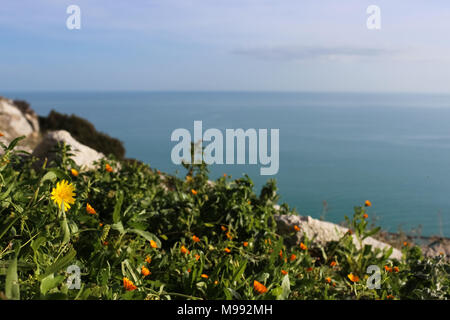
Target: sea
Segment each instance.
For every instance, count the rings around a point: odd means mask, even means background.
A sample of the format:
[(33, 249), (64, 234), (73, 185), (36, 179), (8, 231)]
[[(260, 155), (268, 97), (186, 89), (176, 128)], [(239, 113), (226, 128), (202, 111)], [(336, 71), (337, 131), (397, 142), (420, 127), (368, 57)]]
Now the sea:
[(62, 113), (78, 115), (92, 122), (97, 129), (123, 141), (126, 149), (126, 156), (144, 161), (154, 168), (183, 177), (186, 172), (181, 166), (171, 163), (171, 152), (176, 143), (170, 140), (174, 129), (183, 128), (193, 133), (195, 120), (202, 121), (203, 129), (216, 128), (225, 133), (225, 129), (279, 129), (279, 172), (272, 176), (260, 176), (260, 165), (214, 165), (210, 167), (212, 180), (226, 174), (236, 178), (248, 174), (253, 181), (257, 193), (268, 179), (276, 179), (281, 203), (286, 203), (300, 214), (338, 223), (353, 214), (353, 208), (370, 199), (369, 219), (387, 231), (413, 233), (429, 236), (434, 235), (450, 237), (450, 95), (416, 94), (252, 92), (8, 92), (1, 94), (9, 98), (26, 100), (39, 115), (47, 115), (52, 109)]

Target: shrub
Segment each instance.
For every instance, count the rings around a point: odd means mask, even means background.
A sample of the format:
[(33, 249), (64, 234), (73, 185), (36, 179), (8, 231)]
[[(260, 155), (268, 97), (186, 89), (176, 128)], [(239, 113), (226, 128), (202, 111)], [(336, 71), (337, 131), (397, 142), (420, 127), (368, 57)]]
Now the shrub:
[[(274, 181), (269, 181), (259, 196), (254, 193), (252, 180), (247, 176), (234, 180), (226, 175), (209, 184), (206, 165), (186, 165), (188, 173), (184, 180), (163, 174), (140, 162), (104, 160), (98, 162), (98, 169), (83, 172), (73, 163), (68, 146), (60, 146), (55, 163), (38, 171), (33, 170), (32, 159), (23, 162), (14, 151), (16, 140), (9, 146), (3, 146), (5, 153), (0, 159), (0, 294), (10, 299), (449, 299), (449, 265), (443, 258), (423, 259), (419, 248), (405, 246), (402, 261), (389, 260), (390, 251), (373, 250), (370, 246), (355, 247), (353, 236), (360, 243), (363, 238), (375, 233), (379, 229), (368, 230), (365, 215), (368, 208), (357, 206), (349, 223), (354, 231), (322, 248), (311, 239), (303, 238), (301, 246), (286, 244), (283, 236), (276, 233), (274, 215), (279, 212), (273, 207), (278, 198)], [(377, 265), (381, 270), (381, 289), (370, 289), (366, 284), (368, 265)], [(81, 273), (81, 287), (71, 291), (67, 285), (68, 267), (79, 266)], [(72, 207), (60, 206), (52, 199), (64, 199)], [(75, 196), (59, 189), (69, 190), (75, 186)], [(287, 205), (282, 205), (281, 211), (292, 214)], [(58, 184), (64, 180), (70, 184)], [(293, 230), (289, 237), (299, 230)]]
[(107, 155), (112, 155), (119, 159), (123, 159), (125, 155), (125, 149), (122, 142), (115, 138), (113, 138), (104, 133), (97, 131), (92, 123), (75, 115), (65, 115), (52, 110), (47, 117), (39, 117), (40, 126), (42, 131), (55, 130), (66, 130), (79, 142)]

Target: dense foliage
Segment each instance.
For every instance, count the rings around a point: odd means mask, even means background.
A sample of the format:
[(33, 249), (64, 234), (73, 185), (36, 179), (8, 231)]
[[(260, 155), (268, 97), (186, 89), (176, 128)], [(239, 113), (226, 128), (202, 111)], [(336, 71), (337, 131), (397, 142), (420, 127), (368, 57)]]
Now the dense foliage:
[(52, 110), (47, 117), (39, 117), (39, 123), (42, 131), (61, 130), (66, 130), (79, 142), (107, 155), (112, 155), (118, 159), (122, 159), (125, 155), (125, 149), (122, 142), (115, 138), (111, 137), (105, 133), (99, 132), (95, 129), (94, 125), (87, 120), (74, 115), (65, 115)]
[[(445, 299), (449, 297), (449, 266), (442, 256), (431, 259), (424, 258), (418, 247), (406, 244), (403, 249), (403, 261), (389, 260), (390, 252), (377, 251), (368, 246), (358, 249), (352, 240), (354, 236), (359, 241), (379, 230), (368, 230), (367, 217), (368, 208), (363, 205), (355, 208), (353, 218), (348, 220), (352, 231), (326, 247), (317, 246), (312, 239), (304, 238), (300, 244), (289, 246), (286, 238), (301, 231), (301, 226), (293, 226), (291, 235), (277, 235), (274, 214), (293, 214), (286, 204), (274, 209), (278, 198), (274, 181), (269, 181), (263, 188), (259, 196), (255, 194), (252, 182), (248, 176), (234, 180), (225, 175), (212, 183), (208, 181), (208, 170), (205, 165), (187, 166), (187, 174), (185, 180), (163, 174), (137, 162), (121, 162), (110, 159), (99, 162), (96, 170), (83, 171), (71, 160), (69, 147), (61, 146), (55, 161), (35, 171), (33, 160), (14, 151), (15, 140), (0, 158), (0, 297), (11, 299)], [(377, 265), (381, 271), (380, 289), (371, 289), (366, 285), (371, 275), (366, 272), (370, 265)], [(68, 289), (74, 282), (73, 265), (79, 266), (81, 279), (80, 289)], [(67, 204), (59, 206), (58, 199)], [(70, 194), (73, 186), (75, 195)]]

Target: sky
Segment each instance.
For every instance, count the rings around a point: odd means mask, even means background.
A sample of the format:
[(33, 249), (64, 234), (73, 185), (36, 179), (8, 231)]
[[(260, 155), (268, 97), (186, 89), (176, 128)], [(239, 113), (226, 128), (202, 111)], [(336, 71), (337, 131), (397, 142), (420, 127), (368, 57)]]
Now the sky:
[[(113, 0), (2, 0), (0, 7), (0, 92), (11, 91), (70, 91), (91, 90), (112, 91), (116, 90), (159, 91), (283, 91), (379, 92), (450, 93), (450, 0), (370, 0), (135, 0), (131, 1)], [(66, 26), (68, 5), (78, 5), (81, 10), (81, 30), (69, 30)], [(369, 5), (377, 5), (381, 11), (381, 30), (369, 30), (365, 24), (369, 16), (366, 11)]]

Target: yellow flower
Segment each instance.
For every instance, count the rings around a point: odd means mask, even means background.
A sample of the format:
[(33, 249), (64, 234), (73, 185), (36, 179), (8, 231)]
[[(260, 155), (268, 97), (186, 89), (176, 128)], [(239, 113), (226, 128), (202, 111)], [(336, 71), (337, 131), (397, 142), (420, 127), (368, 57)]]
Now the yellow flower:
[(360, 280), (358, 276), (353, 274), (354, 273), (350, 273), (348, 276), (348, 279), (349, 277), (350, 281), (355, 282), (359, 282)]
[(96, 214), (96, 210), (88, 203), (87, 202), (86, 209), (87, 213), (92, 214)]
[(123, 279), (123, 285), (125, 289), (125, 290), (130, 291), (132, 291), (138, 288), (133, 284), (133, 282), (132, 281), (125, 277)]
[(142, 266), (141, 271), (141, 273), (144, 277), (150, 275), (151, 273), (148, 268), (147, 268), (144, 266)]
[(71, 174), (75, 177), (77, 177), (79, 174), (79, 172), (75, 169), (71, 169)]
[(262, 294), (266, 292), (267, 292), (267, 288), (261, 283), (255, 280), (254, 281), (254, 288), (258, 293)]
[(75, 188), (72, 184), (67, 182), (66, 180), (62, 180), (62, 181), (57, 183), (56, 188), (53, 188), (51, 195), (51, 199), (62, 209), (63, 205), (65, 210), (68, 210), (72, 204), (74, 204), (75, 200), (74, 198), (75, 194), (74, 192)]
[(153, 240), (150, 240), (150, 246), (153, 248), (158, 248), (158, 247), (157, 243)]
[(368, 200), (365, 201), (365, 206), (368, 207), (372, 206), (371, 202)]

